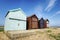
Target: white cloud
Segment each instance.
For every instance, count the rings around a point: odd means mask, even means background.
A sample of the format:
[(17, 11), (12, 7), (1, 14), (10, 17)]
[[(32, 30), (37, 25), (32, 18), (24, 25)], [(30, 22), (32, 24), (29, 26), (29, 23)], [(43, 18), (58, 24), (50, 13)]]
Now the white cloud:
[(60, 14), (60, 11), (57, 11), (56, 14)]
[(33, 13), (37, 15), (39, 18), (43, 16), (42, 11), (43, 13), (43, 7), (39, 6), (37, 6), (34, 8), (34, 12)]
[(60, 11), (57, 11), (55, 14), (50, 17), (50, 19), (59, 14), (60, 14)]
[(45, 11), (49, 12), (54, 6), (55, 2), (57, 1), (55, 0), (50, 0), (49, 4), (48, 5), (45, 9)]

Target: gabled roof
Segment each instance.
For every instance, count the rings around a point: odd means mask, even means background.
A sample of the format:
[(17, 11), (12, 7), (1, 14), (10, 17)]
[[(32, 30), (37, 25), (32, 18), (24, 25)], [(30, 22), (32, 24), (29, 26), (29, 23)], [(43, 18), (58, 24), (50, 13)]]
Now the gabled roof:
[(27, 18), (32, 17), (30, 18), (35, 17), (38, 19), (38, 17), (34, 14), (30, 16)]
[(43, 20), (44, 22), (43, 16), (40, 20), (40, 21)]
[(49, 20), (47, 19), (45, 20), (49, 22)]
[(34, 14), (30, 17), (36, 17), (38, 20), (38, 17)]
[(20, 8), (17, 9), (9, 10), (6, 15), (5, 17), (10, 13), (8, 12), (13, 12), (20, 11), (22, 9)]

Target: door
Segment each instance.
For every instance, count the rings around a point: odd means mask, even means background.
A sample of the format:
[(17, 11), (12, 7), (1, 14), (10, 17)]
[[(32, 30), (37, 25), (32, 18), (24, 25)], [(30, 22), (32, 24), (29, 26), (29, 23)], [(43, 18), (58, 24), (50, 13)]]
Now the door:
[(32, 20), (32, 28), (35, 29), (36, 29), (38, 25), (38, 21), (37, 18), (33, 17)]
[(44, 26), (44, 20), (41, 20), (40, 23), (40, 27), (43, 28)]
[(36, 29), (38, 25), (37, 22), (32, 22), (32, 28), (35, 29)]
[(41, 25), (40, 23), (40, 27), (43, 28), (44, 26), (43, 22)]

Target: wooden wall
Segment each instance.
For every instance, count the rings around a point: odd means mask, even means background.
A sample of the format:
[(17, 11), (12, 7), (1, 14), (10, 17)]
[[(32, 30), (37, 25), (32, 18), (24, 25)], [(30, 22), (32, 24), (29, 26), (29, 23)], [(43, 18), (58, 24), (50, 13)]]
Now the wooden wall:
[(36, 15), (31, 15), (33, 16), (27, 17), (27, 29), (38, 29), (38, 19)]
[(47, 26), (46, 19), (45, 21), (42, 17), (39, 21), (39, 28), (47, 28)]
[(36, 15), (32, 15), (32, 16), (27, 17), (27, 25), (26, 29), (38, 29), (43, 28), (47, 28), (47, 21), (46, 20), (42, 18), (39, 20), (38, 19)]

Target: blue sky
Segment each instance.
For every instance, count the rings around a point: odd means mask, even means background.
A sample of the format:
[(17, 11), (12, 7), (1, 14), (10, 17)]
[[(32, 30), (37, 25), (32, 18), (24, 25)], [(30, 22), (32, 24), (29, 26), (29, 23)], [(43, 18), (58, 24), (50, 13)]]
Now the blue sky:
[(33, 14), (36, 14), (40, 20), (41, 16), (42, 17), (45, 19), (49, 19), (50, 23), (49, 25), (52, 26), (60, 26), (60, 0), (0, 0), (0, 26), (3, 25), (4, 25), (5, 19), (5, 15), (7, 14), (8, 10), (10, 10), (20, 8), (24, 11), (27, 16), (29, 16)]

